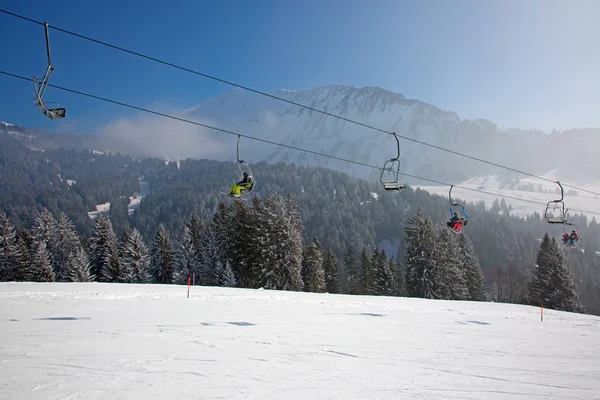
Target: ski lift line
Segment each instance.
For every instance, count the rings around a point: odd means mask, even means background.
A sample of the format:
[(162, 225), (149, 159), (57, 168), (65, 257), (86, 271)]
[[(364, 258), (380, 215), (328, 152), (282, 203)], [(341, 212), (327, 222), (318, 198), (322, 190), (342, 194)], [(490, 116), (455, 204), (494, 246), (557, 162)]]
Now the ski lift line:
[[(48, 86), (64, 91), (90, 98), (144, 112), (190, 124), (240, 137), (290, 149), (341, 161), (381, 171), (382, 167), (331, 155), (280, 143), (269, 140), (251, 136), (225, 129), (216, 127), (198, 122), (133, 105), (71, 89), (52, 84), (48, 84)], [(399, 174), (421, 180), (442, 185), (499, 197), (539, 205), (547, 205), (544, 203), (520, 198), (457, 185), (453, 185), (442, 181), (401, 172)], [(19, 75), (0, 70), (0, 74), (22, 80), (30, 81), (30, 79)], [(600, 215), (600, 213), (575, 209), (571, 209), (571, 211), (595, 215)]]
[[(354, 120), (286, 99), (230, 81), (191, 69), (166, 61), (131, 50), (61, 28), (54, 26), (48, 26), (51, 28), (64, 33), (70, 35), (127, 53), (193, 74), (267, 97), (290, 104), (316, 112), (373, 130), (387, 134), (396, 136), (406, 140), (473, 160), (545, 181), (555, 183), (553, 180), (487, 160), (462, 153), (405, 136), (401, 135)], [(32, 23), (44, 25), (44, 23), (0, 8), (0, 12), (19, 18)], [(600, 195), (600, 193), (566, 184), (564, 186), (587, 193), (596, 195)]]

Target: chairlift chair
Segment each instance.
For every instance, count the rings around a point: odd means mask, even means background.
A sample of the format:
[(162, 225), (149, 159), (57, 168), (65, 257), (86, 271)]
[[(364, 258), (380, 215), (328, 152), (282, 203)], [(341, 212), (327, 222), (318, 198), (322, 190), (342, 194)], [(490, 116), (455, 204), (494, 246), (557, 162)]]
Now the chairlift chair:
[(33, 77), (35, 95), (34, 102), (34, 107), (44, 115), (52, 120), (55, 120), (61, 118), (65, 118), (67, 109), (58, 107), (48, 108), (47, 104), (58, 104), (53, 102), (45, 103), (43, 97), (47, 88), (50, 77), (52, 73), (55, 69), (51, 62), (49, 36), (48, 27), (48, 23), (44, 22), (45, 31), (48, 65), (45, 73), (41, 81), (38, 77)]
[[(400, 149), (399, 140), (396, 134), (394, 132), (394, 137), (397, 143), (397, 156), (385, 162), (385, 163), (381, 171), (380, 182), (383, 186), (384, 190), (391, 191), (399, 191), (407, 188), (405, 184), (399, 184), (398, 179), (400, 172)], [(389, 177), (390, 177), (394, 179), (383, 179)]]
[(249, 165), (246, 161), (240, 159), (239, 154), (239, 145), (241, 137), (242, 136), (238, 135), (237, 148), (237, 157), (238, 167), (241, 175), (243, 175), (245, 171), (251, 179), (251, 185), (244, 188), (244, 193), (248, 193), (252, 192), (255, 186), (256, 182), (252, 173), (251, 169)]
[[(451, 195), (452, 189), (453, 189), (453, 185), (450, 186), (449, 195), (449, 202), (452, 206), (457, 207), (461, 206), (462, 217), (463, 215), (465, 219), (463, 225), (466, 226), (468, 222), (469, 218), (464, 206), (456, 202), (453, 202)], [(454, 212), (452, 207), (449, 208), (451, 219), (453, 216)]]
[[(561, 199), (555, 200), (548, 202), (545, 211), (544, 215), (547, 222), (551, 224), (568, 224), (566, 216), (567, 211), (565, 211), (564, 199), (564, 191), (562, 185), (558, 182), (561, 192)], [(554, 212), (552, 212), (556, 210), (560, 211), (560, 216), (556, 216)]]

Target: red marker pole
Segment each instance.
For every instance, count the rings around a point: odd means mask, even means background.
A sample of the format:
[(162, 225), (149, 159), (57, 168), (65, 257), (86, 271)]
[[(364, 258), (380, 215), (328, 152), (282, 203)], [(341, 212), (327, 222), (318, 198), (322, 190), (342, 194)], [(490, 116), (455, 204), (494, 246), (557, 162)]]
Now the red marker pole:
[(190, 283), (191, 279), (188, 275), (188, 285), (187, 298), (189, 298), (190, 290)]
[(540, 310), (541, 316), (541, 320), (543, 323), (543, 315), (544, 307), (542, 303), (541, 308), (541, 312)]

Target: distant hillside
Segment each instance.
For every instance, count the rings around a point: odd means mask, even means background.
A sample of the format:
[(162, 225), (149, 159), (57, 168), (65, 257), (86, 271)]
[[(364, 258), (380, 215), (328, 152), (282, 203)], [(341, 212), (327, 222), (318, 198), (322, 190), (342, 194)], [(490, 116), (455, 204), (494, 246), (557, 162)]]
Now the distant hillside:
[[(206, 220), (211, 219), (220, 203), (233, 201), (226, 195), (232, 183), (240, 179), (237, 167), (234, 163), (189, 159), (176, 163), (154, 158), (135, 160), (127, 156), (100, 154), (87, 150), (47, 150), (43, 152), (25, 149), (13, 136), (0, 134), (0, 152), (1, 180), (0, 207), (19, 229), (30, 227), (37, 214), (45, 207), (54, 212), (63, 211), (74, 221), (79, 232), (85, 237), (89, 235), (98, 204), (111, 219), (119, 236), (128, 228), (136, 226), (147, 240), (151, 241), (159, 224), (163, 223), (174, 236), (193, 212)], [(375, 245), (403, 261), (405, 256), (404, 225), (419, 207), (441, 225), (448, 219), (448, 197), (436, 196), (422, 190), (408, 189), (400, 193), (384, 192), (379, 185), (352, 177), (347, 174), (320, 168), (304, 167), (282, 163), (272, 164), (260, 163), (253, 166), (258, 197), (270, 192), (290, 194), (297, 200), (305, 229), (304, 236), (306, 242), (316, 237), (339, 258), (343, 257), (348, 246), (373, 249)], [(494, 285), (494, 267), (506, 268), (511, 265), (527, 275), (534, 264), (539, 240), (547, 230), (558, 237), (562, 233), (561, 228), (549, 226), (537, 215), (526, 219), (510, 216), (508, 203), (502, 201), (490, 210), (482, 203), (465, 203), (471, 220), (465, 230), (473, 242), (489, 284)], [(573, 217), (580, 230), (582, 249), (567, 250), (579, 285), (592, 293), (599, 287), (600, 281), (600, 230), (597, 224), (582, 217)]]

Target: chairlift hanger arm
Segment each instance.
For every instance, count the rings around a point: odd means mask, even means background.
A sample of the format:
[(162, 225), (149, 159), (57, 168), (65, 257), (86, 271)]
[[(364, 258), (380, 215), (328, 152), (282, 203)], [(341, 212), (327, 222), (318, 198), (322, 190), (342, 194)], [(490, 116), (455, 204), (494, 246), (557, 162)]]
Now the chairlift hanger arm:
[(564, 199), (564, 191), (563, 187), (559, 181), (555, 182), (559, 185), (561, 192), (561, 198), (559, 200), (555, 200), (555, 202), (562, 202)]
[(397, 143), (397, 153), (396, 157), (390, 160), (391, 161), (398, 161), (400, 157), (400, 145), (399, 140), (395, 132), (394, 133), (393, 135)]
[(244, 160), (241, 160), (239, 156), (239, 146), (241, 138), (241, 135), (238, 134), (237, 147), (237, 159), (238, 163), (244, 163)]
[(50, 67), (52, 66), (51, 59), (50, 45), (49, 36), (49, 26), (47, 22), (44, 22), (45, 32), (46, 42), (47, 54), (48, 62), (48, 66)]
[[(451, 205), (455, 206), (459, 206), (460, 204), (457, 203), (452, 201), (452, 197), (451, 194), (453, 187), (453, 185), (450, 186), (449, 195), (449, 201)], [(464, 207), (463, 208), (464, 210)]]

